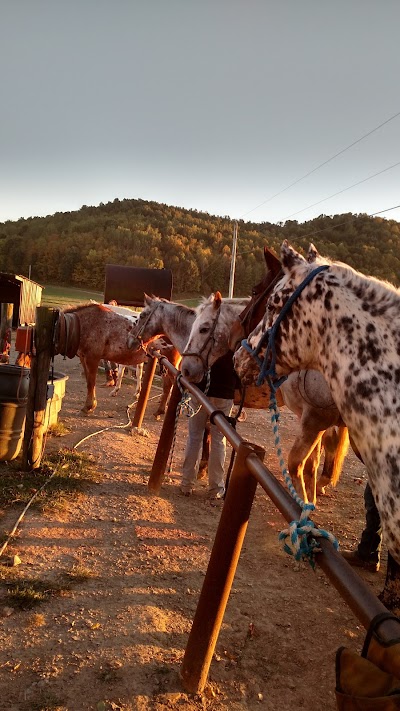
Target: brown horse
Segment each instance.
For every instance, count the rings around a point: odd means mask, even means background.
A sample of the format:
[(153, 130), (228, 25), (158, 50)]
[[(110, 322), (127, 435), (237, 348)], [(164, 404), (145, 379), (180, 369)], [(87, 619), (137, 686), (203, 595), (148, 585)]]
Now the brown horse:
[[(113, 311), (105, 305), (89, 303), (67, 309), (61, 312), (56, 340), (55, 352), (73, 358), (76, 354), (80, 358), (86, 379), (87, 389), (87, 396), (82, 412), (89, 414), (95, 410), (97, 403), (95, 391), (96, 378), (100, 360), (108, 360), (128, 366), (135, 366), (146, 361), (147, 356), (144, 350), (140, 347), (133, 349), (128, 346), (128, 340), (131, 335), (133, 324), (125, 317)], [(174, 364), (179, 361), (180, 357), (176, 350), (168, 347), (166, 357)]]

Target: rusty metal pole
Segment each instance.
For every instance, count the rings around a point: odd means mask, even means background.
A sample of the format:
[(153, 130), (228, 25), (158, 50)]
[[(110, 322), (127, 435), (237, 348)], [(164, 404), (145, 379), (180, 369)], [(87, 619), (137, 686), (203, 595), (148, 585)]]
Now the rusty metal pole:
[(154, 493), (159, 494), (164, 474), (167, 466), (169, 454), (171, 449), (174, 433), (177, 407), (182, 395), (176, 381), (173, 386), (163, 424), (158, 445), (153, 463), (148, 485), (149, 490)]
[(45, 429), (45, 416), (47, 401), (47, 386), (51, 359), (53, 355), (55, 326), (59, 310), (45, 307), (36, 307), (35, 341), (35, 353), (31, 365), (23, 448), (22, 468), (26, 471), (40, 467), (43, 450), (43, 436)]
[(206, 683), (209, 669), (232, 584), (247, 527), (257, 483), (255, 479), (249, 472), (246, 460), (249, 454), (255, 454), (263, 461), (265, 451), (260, 447), (243, 441), (239, 447), (214, 543), (209, 563), (189, 637), (181, 669), (181, 675), (185, 689), (191, 693), (201, 693)]
[(157, 358), (149, 356), (149, 359), (145, 367), (144, 372), (141, 390), (135, 410), (135, 413), (132, 422), (132, 427), (141, 427), (144, 417), (149, 397), (157, 363)]
[(5, 353), (9, 348), (11, 344), (12, 316), (13, 318), (13, 303), (1, 303), (0, 328), (0, 353)]

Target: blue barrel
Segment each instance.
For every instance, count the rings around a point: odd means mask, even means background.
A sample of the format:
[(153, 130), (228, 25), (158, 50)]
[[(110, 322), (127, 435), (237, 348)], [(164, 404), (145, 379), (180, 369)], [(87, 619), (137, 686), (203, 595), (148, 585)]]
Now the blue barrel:
[(29, 383), (29, 376), (30, 370), (16, 365), (12, 365), (0, 364), (0, 461), (8, 461), (17, 457), (21, 449), (23, 440)]

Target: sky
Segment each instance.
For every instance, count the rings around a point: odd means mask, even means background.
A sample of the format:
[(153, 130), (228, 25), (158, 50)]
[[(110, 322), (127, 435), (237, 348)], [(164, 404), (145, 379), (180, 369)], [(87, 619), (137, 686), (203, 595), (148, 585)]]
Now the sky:
[[(289, 218), (302, 222), (322, 214), (379, 212), (400, 204), (400, 53), (399, 49), (400, 3), (394, 0), (148, 0), (0, 0), (0, 221), (53, 214), (123, 198), (149, 200), (254, 222), (283, 222)], [(385, 217), (400, 220), (400, 208), (383, 213)]]

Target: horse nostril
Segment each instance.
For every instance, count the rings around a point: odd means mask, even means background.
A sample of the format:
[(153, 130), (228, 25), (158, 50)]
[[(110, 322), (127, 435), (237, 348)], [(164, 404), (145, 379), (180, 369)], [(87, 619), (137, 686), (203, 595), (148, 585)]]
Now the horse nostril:
[(189, 375), (189, 371), (187, 367), (184, 367), (182, 371), (182, 374), (186, 377), (190, 376)]

